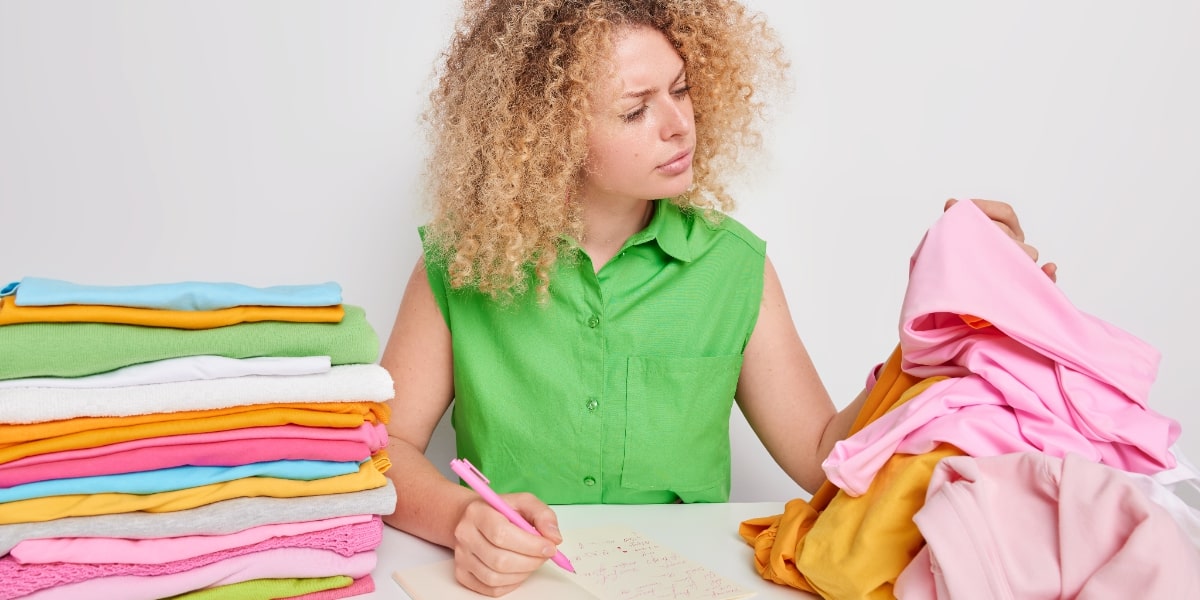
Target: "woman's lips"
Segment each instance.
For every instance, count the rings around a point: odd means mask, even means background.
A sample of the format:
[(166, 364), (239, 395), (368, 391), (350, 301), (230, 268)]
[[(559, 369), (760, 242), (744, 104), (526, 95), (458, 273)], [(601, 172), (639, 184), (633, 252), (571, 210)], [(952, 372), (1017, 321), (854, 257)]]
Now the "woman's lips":
[(656, 167), (660, 172), (669, 175), (677, 175), (687, 171), (691, 167), (692, 157), (692, 152), (689, 150), (678, 153), (666, 162)]

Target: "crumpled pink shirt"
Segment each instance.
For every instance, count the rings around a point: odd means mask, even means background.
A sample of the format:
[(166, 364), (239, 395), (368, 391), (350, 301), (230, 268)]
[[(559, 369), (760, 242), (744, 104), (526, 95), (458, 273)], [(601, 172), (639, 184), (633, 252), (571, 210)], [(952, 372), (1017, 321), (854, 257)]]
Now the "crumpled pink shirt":
[[(1146, 400), (1157, 373), (1159, 352), (1133, 335), (1076, 309), (1030, 258), (971, 202), (958, 202), (932, 226), (911, 258), (909, 283), (901, 314), (900, 341), (904, 371), (920, 377), (950, 376), (836, 445), (822, 466), (831, 482), (852, 495), (864, 494), (878, 469), (895, 453), (921, 454), (946, 441), (971, 456), (990, 456), (1014, 452), (1037, 451), (1060, 457), (1070, 452), (1131, 472), (1151, 473), (1175, 466), (1169, 449), (1181, 431), (1178, 423), (1147, 408)], [(990, 326), (969, 325), (972, 316), (987, 320)]]
[(1087, 600), (1119, 598), (1200, 598), (1200, 556), (1167, 511), (1148, 498), (1126, 474), (1071, 453), (1064, 459), (1033, 452), (983, 458), (953, 457), (943, 459), (934, 470), (923, 508), (913, 517), (927, 543), (898, 578), (893, 593), (902, 600), (1069, 598)]

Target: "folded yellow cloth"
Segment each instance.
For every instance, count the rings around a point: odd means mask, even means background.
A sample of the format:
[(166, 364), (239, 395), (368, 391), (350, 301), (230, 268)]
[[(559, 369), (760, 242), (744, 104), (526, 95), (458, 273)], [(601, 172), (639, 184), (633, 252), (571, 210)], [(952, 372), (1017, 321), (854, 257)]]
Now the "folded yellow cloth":
[(114, 443), (161, 436), (222, 431), (249, 427), (291, 424), (316, 427), (355, 428), (366, 422), (386, 423), (390, 415), (388, 404), (377, 402), (328, 402), (324, 403), (290, 403), (255, 405), (241, 405), (227, 408), (170, 413), (158, 413), (121, 417), (86, 417), (38, 423), (0, 426), (0, 463), (43, 453), (96, 447)]
[(0, 504), (0, 524), (50, 521), (58, 518), (137, 512), (163, 513), (185, 510), (233, 498), (248, 497), (292, 498), (363, 491), (384, 486), (387, 480), (383, 474), (391, 464), (383, 450), (368, 460), (364, 461), (356, 473), (308, 481), (261, 477), (250, 477), (196, 487), (145, 495), (118, 493), (107, 493), (54, 496), (23, 500)]
[(187, 311), (102, 305), (21, 306), (15, 305), (15, 296), (0, 297), (0, 325), (31, 323), (76, 323), (83, 322), (136, 325), (185, 329), (205, 329), (250, 322), (274, 321), (314, 323), (336, 323), (341, 321), (344, 315), (343, 305), (311, 307), (257, 306), (240, 306), (223, 309), (204, 311)]

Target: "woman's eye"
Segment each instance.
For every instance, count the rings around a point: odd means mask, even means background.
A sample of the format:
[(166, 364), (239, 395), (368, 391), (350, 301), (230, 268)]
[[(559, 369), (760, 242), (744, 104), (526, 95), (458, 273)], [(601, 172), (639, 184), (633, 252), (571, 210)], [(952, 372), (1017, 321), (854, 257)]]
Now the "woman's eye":
[(672, 91), (672, 94), (677, 97), (682, 97), (688, 95), (690, 90), (690, 86), (683, 86)]
[(643, 105), (637, 109), (628, 113), (621, 115), (622, 120), (626, 122), (630, 122), (635, 121), (639, 119), (643, 116), (645, 112), (647, 107)]

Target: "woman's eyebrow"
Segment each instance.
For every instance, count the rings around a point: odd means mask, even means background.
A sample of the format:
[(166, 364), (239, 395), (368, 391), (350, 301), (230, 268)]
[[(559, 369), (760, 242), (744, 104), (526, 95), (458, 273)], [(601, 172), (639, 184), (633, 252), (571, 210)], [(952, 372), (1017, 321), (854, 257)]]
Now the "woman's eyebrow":
[[(620, 98), (641, 98), (658, 92), (661, 88), (654, 87), (644, 89), (629, 91), (622, 94)], [(685, 77), (685, 67), (682, 67), (674, 80), (676, 83)]]

